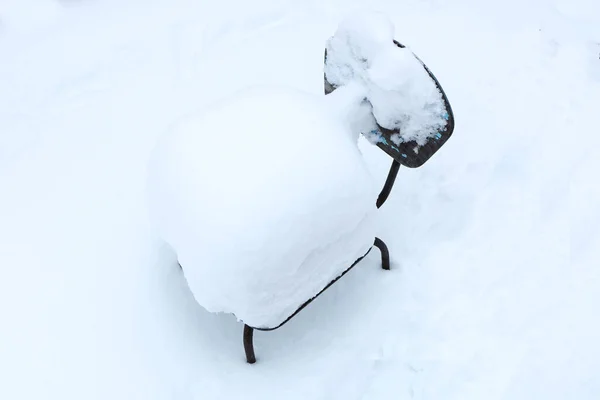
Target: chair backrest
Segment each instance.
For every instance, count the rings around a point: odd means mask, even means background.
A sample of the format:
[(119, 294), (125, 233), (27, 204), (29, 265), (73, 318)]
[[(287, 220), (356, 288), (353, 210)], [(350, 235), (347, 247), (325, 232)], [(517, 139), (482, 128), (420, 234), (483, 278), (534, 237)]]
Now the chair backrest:
[[(434, 75), (420, 59), (415, 55), (417, 59), (431, 78), (442, 95), (446, 113), (444, 117), (447, 121), (444, 129), (434, 133), (431, 137), (425, 144), (420, 146), (414, 141), (403, 142), (397, 145), (391, 140), (391, 136), (399, 132), (378, 126), (381, 135), (381, 139), (376, 145), (389, 155), (400, 164), (410, 168), (416, 168), (421, 166), (427, 161), (442, 147), (452, 134), (454, 129), (454, 117), (452, 109), (447, 97), (443, 89)], [(324, 86), (326, 95), (334, 91), (336, 87), (328, 81), (324, 74)], [(394, 40), (394, 43), (400, 48), (405, 48), (405, 46)], [(327, 61), (327, 50), (325, 50), (325, 64)], [(413, 150), (418, 147), (418, 153)]]

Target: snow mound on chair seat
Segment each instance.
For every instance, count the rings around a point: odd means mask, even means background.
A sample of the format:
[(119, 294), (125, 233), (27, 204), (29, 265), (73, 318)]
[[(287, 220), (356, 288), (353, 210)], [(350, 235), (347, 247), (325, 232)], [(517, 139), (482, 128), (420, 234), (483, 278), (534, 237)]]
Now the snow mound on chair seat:
[(232, 313), (247, 324), (257, 327), (275, 327), (369, 250), (373, 242), (376, 227), (375, 212), (376, 189), (358, 149), (355, 136), (339, 112), (334, 112), (331, 99), (282, 88), (252, 88), (238, 93), (213, 106), (201, 115), (188, 117), (162, 138), (156, 146), (150, 163), (148, 189), (151, 216), (160, 234), (174, 249), (196, 301), (209, 311)]

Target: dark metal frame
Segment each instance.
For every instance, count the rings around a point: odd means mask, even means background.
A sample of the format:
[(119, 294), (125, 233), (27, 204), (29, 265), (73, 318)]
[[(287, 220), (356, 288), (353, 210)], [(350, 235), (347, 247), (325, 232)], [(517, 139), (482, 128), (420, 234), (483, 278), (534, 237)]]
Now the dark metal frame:
[[(245, 324), (243, 332), (243, 343), (247, 362), (251, 364), (255, 363), (256, 359), (253, 342), (253, 336), (254, 330), (267, 331), (272, 331), (279, 328), (287, 323), (314, 300), (352, 269), (356, 265), (372, 250), (372, 246), (366, 254), (358, 259), (347, 269), (340, 275), (333, 280), (313, 297), (308, 300), (304, 303), (292, 314), (285, 320), (277, 326), (269, 328), (263, 328), (253, 327)], [(378, 197), (376, 205), (379, 209), (389, 196), (395, 181), (400, 165), (398, 161), (394, 160), (392, 164), (383, 188)], [(382, 269), (386, 270), (390, 270), (390, 260), (389, 251), (386, 245), (381, 239), (376, 237), (373, 246), (380, 250), (382, 259)]]

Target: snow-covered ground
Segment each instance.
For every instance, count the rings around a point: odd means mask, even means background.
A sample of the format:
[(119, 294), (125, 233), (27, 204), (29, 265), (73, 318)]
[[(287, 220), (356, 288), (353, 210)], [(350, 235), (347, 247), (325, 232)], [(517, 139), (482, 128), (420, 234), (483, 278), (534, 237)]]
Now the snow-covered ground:
[[(596, 172), (600, 165), (597, 115), (600, 107), (600, 4), (594, 0), (570, 0), (481, 2), (476, 0), (328, 1), (73, 0), (0, 0), (0, 399), (488, 399), (600, 399), (600, 191)], [(144, 195), (146, 164), (157, 137), (176, 119), (252, 83), (284, 83), (315, 94), (323, 91), (323, 46), (346, 12), (365, 5), (386, 12), (396, 25), (396, 39), (407, 45), (434, 71), (452, 103), (457, 123), (453, 138), (424, 166), (415, 170), (401, 169), (394, 191), (381, 211), (384, 223), (382, 238), (389, 244), (394, 264), (390, 272), (381, 271), (376, 251), (281, 330), (254, 334), (258, 360), (252, 367), (244, 362), (240, 325), (232, 315), (209, 314), (195, 303), (172, 254), (149, 228)], [(391, 159), (364, 140), (361, 145), (374, 175), (383, 183)]]

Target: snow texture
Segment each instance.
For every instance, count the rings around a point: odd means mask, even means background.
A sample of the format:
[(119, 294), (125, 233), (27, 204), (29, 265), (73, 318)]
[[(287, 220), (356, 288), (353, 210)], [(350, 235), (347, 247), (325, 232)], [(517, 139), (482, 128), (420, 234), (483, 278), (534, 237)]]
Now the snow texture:
[[(415, 1), (411, 0), (230, 1), (182, 0), (81, 0), (66, 7), (38, 6), (40, 0), (0, 0), (0, 400), (255, 400), (484, 400), (596, 400), (600, 398), (600, 267), (600, 210), (598, 110), (600, 102), (600, 14), (596, 0)], [(252, 85), (285, 85), (323, 97), (323, 47), (343, 17), (357, 7), (370, 7), (383, 11), (396, 27), (395, 39), (410, 47), (430, 67), (444, 88), (459, 122), (450, 141), (421, 169), (401, 169), (390, 197), (378, 213), (381, 238), (389, 245), (392, 270), (382, 271), (376, 250), (280, 330), (255, 333), (256, 365), (245, 364), (241, 325), (233, 315), (209, 313), (195, 301), (174, 254), (149, 223), (146, 196), (147, 165), (158, 138), (176, 121)], [(359, 147), (378, 189), (383, 185), (392, 159), (362, 138)], [(297, 137), (280, 132), (279, 141), (267, 143), (261, 154), (294, 147)], [(221, 129), (200, 136), (209, 142), (223, 136)], [(310, 165), (310, 152), (304, 152), (303, 164)]]
[(416, 141), (418, 145), (424, 145), (430, 137), (445, 127), (447, 115), (441, 94), (421, 63), (408, 48), (399, 48), (393, 43), (395, 30), (391, 21), (383, 13), (369, 13), (361, 12), (347, 17), (340, 25), (335, 34), (327, 43), (327, 62), (325, 70), (326, 78), (335, 86), (347, 85), (351, 82), (358, 82), (365, 87), (366, 97), (372, 106), (372, 111), (377, 122), (381, 127), (398, 132), (391, 135), (391, 140), (397, 144), (407, 141)]
[(151, 212), (161, 235), (174, 249), (196, 300), (209, 311), (232, 313), (253, 327), (275, 327), (286, 319), (303, 303), (314, 296), (371, 248), (375, 235), (376, 188), (346, 121), (330, 109), (331, 98), (280, 88), (252, 88), (223, 100), (201, 115), (187, 118), (159, 142), (150, 166), (150, 190)]

